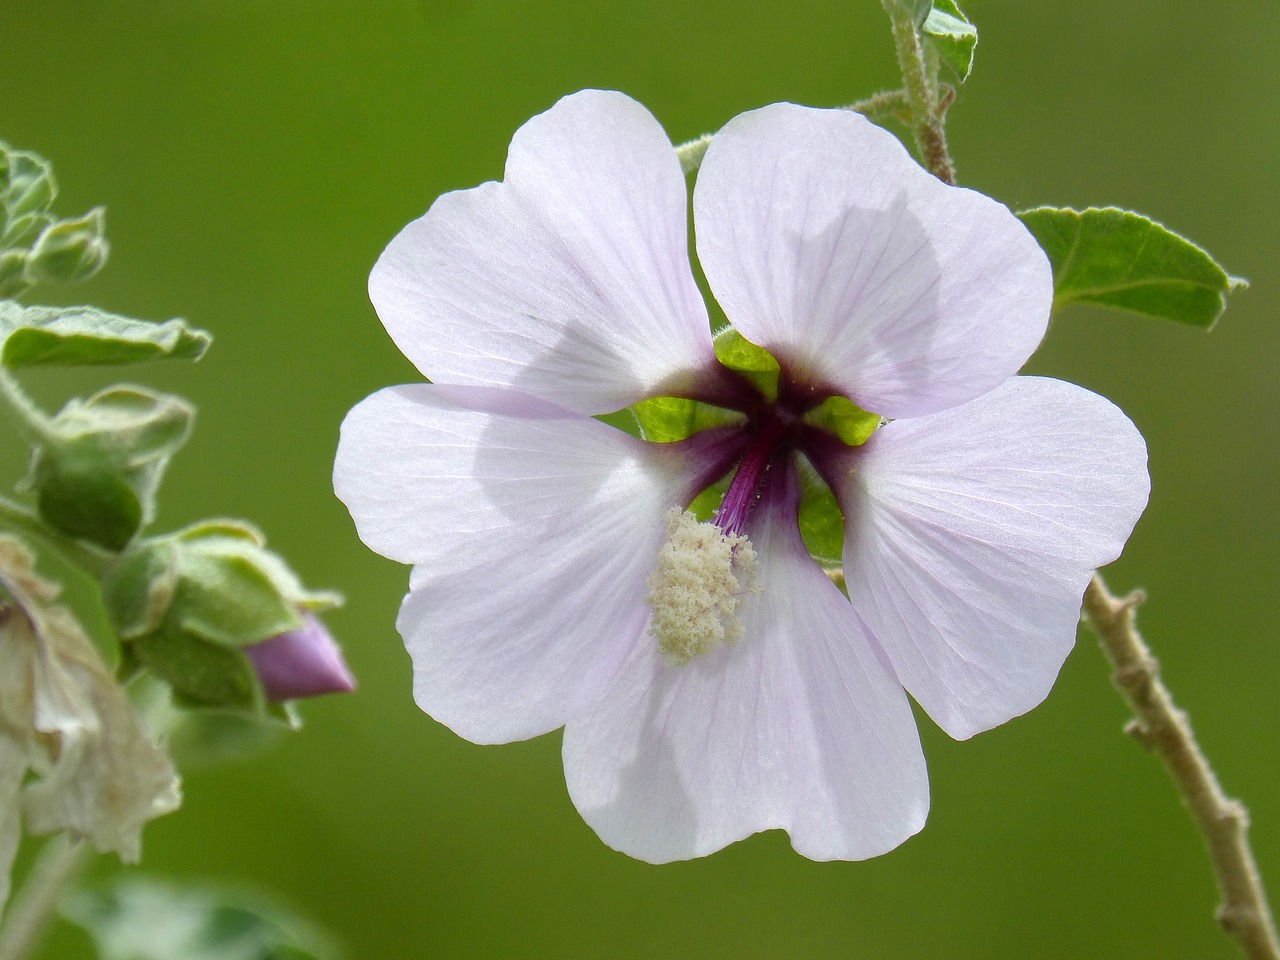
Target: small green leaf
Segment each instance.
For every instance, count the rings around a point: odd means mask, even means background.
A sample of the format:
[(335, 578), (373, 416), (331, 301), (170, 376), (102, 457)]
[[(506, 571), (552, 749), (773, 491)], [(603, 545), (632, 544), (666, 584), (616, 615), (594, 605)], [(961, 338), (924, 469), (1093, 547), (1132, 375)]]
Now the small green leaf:
[(134, 640), (160, 628), (176, 595), (179, 581), (177, 549), (169, 538), (158, 538), (145, 541), (126, 551), (116, 558), (103, 576), (101, 584), (103, 603), (113, 627), (123, 641)]
[(117, 385), (101, 391), (84, 401), (71, 400), (52, 422), (53, 429), (66, 438), (98, 437), (102, 446), (117, 452), (122, 463), (131, 468), (156, 458), (173, 456), (190, 435), (195, 410), (187, 401), (174, 395), (159, 393), (135, 386)]
[(834, 494), (806, 458), (797, 458), (797, 471), (801, 481), (801, 502), (799, 510), (799, 526), (802, 537), (809, 552), (820, 563), (827, 566), (839, 566), (842, 562), (844, 539), (844, 517)]
[(181, 630), (164, 627), (131, 643), (131, 652), (138, 662), (171, 685), (176, 702), (190, 706), (252, 710), (260, 705), (262, 695), (259, 682), (248, 658), (239, 650), (213, 642), (208, 642)]
[(30, 285), (25, 278), (26, 256), (26, 251), (19, 249), (11, 249), (0, 252), (0, 299), (8, 299), (17, 296), (26, 290)]
[(137, 493), (119, 473), (104, 466), (94, 458), (75, 455), (80, 451), (73, 451), (64, 456), (40, 456), (30, 481), (37, 494), (37, 507), (40, 517), (51, 527), (68, 536), (89, 541), (112, 551), (120, 551), (126, 546), (143, 523), (144, 506)]
[(16, 248), (24, 247), (25, 241), (56, 221), (56, 218), (46, 213), (40, 212), (21, 215), (9, 220), (0, 236), (0, 245)]
[(976, 28), (961, 11), (954, 0), (934, 0), (931, 10), (923, 22), (921, 33), (933, 43), (943, 61), (954, 70), (962, 82), (968, 79), (972, 69), (975, 49), (978, 39)]
[(730, 325), (714, 335), (714, 349), (717, 357), (724, 366), (742, 373), (756, 385), (769, 400), (776, 398), (780, 368), (776, 359), (763, 348), (746, 339)]
[(1077, 210), (1041, 207), (1017, 214), (1046, 252), (1054, 271), (1054, 308), (1075, 302), (1113, 307), (1209, 330), (1225, 309), (1227, 294), (1248, 285), (1245, 281), (1229, 276), (1202, 248), (1143, 215), (1111, 207)]
[(128, 363), (161, 358), (200, 359), (211, 341), (210, 335), (178, 319), (161, 322), (143, 321), (112, 314), (93, 307), (23, 307), (11, 301), (0, 301), (0, 338), (3, 342), (0, 360), (8, 367), (47, 365), (103, 365)]
[(298, 591), (283, 588), (266, 564), (266, 550), (242, 551), (230, 542), (219, 544), (205, 542), (197, 550), (183, 550), (182, 568), (184, 577), (175, 609), (183, 630), (227, 646), (246, 646), (304, 626), (296, 599)]
[(105, 210), (99, 206), (80, 218), (60, 221), (45, 228), (30, 249), (25, 260), (25, 280), (32, 285), (43, 283), (71, 283), (87, 279), (99, 271), (106, 261), (109, 251), (109, 245), (105, 237)]
[(657, 397), (638, 402), (630, 408), (639, 426), (642, 438), (654, 442), (664, 443), (682, 440), (704, 429), (712, 427), (732, 425), (746, 421), (743, 414), (690, 399), (677, 397)]
[(805, 414), (804, 421), (809, 424), (829, 431), (837, 436), (845, 443), (852, 446), (857, 446), (865, 443), (880, 425), (883, 420), (880, 416), (863, 410), (845, 397), (837, 395), (828, 398), (822, 404)]
[(14, 149), (0, 141), (0, 201), (11, 220), (33, 213), (42, 213), (49, 208), (58, 192), (51, 166), (46, 159), (32, 152)]
[(259, 897), (211, 889), (192, 888), (126, 875), (107, 888), (80, 889), (66, 899), (62, 910), (64, 917), (88, 931), (95, 941), (100, 960), (335, 960), (337, 955), (326, 936), (312, 924)]

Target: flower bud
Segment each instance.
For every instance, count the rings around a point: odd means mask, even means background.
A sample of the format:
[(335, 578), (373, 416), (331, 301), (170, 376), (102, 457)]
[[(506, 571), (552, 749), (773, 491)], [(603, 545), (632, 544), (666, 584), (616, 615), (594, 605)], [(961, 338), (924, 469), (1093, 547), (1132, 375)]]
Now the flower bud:
[(302, 696), (350, 689), (355, 685), (328, 634), (309, 612), (337, 606), (337, 596), (306, 591), (282, 558), (266, 549), (261, 534), (248, 525), (227, 520), (197, 524), (170, 535), (146, 539), (129, 546), (102, 580), (103, 602), (131, 660), (166, 680), (181, 703), (262, 711), (265, 703)]
[(35, 492), (41, 519), (67, 536), (84, 539), (114, 551), (121, 550), (153, 516), (155, 492), (169, 459), (189, 436), (194, 410), (181, 398), (126, 386), (115, 386), (84, 400), (71, 400), (50, 423), (51, 431), (40, 439), (25, 485)]
[(253, 665), (269, 702), (277, 702), (332, 693), (351, 692), (356, 688), (356, 682), (336, 643), (320, 620), (309, 613), (304, 615), (305, 624), (302, 629), (284, 633), (244, 649)]
[(45, 228), (31, 248), (26, 260), (24, 278), (32, 285), (44, 282), (68, 283), (87, 279), (97, 272), (106, 261), (110, 246), (105, 237), (105, 210), (99, 206), (80, 219), (60, 221)]
[(13, 149), (0, 142), (0, 198), (10, 223), (25, 215), (47, 211), (58, 191), (51, 167), (47, 160), (32, 152)]

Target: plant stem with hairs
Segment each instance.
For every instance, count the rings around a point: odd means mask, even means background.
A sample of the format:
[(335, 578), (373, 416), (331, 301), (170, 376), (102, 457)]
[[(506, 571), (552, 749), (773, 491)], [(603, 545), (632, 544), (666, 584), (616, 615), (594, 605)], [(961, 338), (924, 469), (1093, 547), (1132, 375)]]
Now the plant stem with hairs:
[(1196, 741), (1187, 715), (1177, 708), (1159, 676), (1158, 665), (1135, 627), (1135, 610), (1142, 598), (1138, 593), (1120, 599), (1111, 594), (1100, 576), (1095, 575), (1083, 596), (1083, 620), (1097, 635), (1114, 672), (1113, 681), (1136, 715), (1125, 729), (1148, 749), (1160, 756), (1204, 838), (1223, 900), (1217, 916), (1225, 931), (1235, 939), (1249, 960), (1280, 960), (1280, 946), (1256, 863), (1247, 839), (1248, 815), (1242, 804), (1226, 796)]

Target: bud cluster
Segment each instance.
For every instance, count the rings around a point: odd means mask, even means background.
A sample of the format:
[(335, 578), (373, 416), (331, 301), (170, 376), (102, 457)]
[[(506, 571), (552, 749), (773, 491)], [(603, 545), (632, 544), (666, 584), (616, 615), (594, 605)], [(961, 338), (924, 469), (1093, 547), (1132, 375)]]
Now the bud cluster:
[(335, 644), (315, 614), (338, 603), (336, 595), (306, 591), (282, 558), (266, 549), (262, 535), (242, 521), (205, 521), (170, 534), (154, 535), (147, 529), (157, 514), (157, 491), (171, 459), (190, 436), (196, 410), (185, 398), (134, 385), (116, 384), (84, 398), (72, 398), (53, 416), (44, 412), (22, 391), (12, 371), (53, 365), (97, 367), (163, 359), (200, 359), (211, 338), (179, 319), (156, 323), (111, 314), (92, 306), (64, 307), (23, 306), (11, 298), (38, 282), (80, 280), (99, 270), (108, 251), (100, 208), (75, 220), (58, 220), (49, 211), (58, 190), (48, 161), (0, 143), (0, 401), (7, 405), (32, 446), (29, 470), (17, 489), (30, 497), (30, 507), (0, 503), (16, 526), (72, 551), (100, 583), (105, 612), (121, 644), (121, 675), (126, 678), (144, 671), (167, 682), (178, 705), (236, 710), (257, 717), (280, 713), (274, 704), (300, 697), (354, 689), (354, 681)]
[(307, 591), (279, 555), (266, 549), (261, 533), (241, 521), (209, 521), (166, 535), (142, 539), (121, 553), (102, 578), (102, 594), (110, 621), (121, 640), (127, 662), (158, 675), (170, 684), (178, 701), (189, 705), (258, 710), (268, 703), (354, 689), (354, 681), (336, 646), (315, 614), (339, 604), (336, 594)]
[(49, 211), (58, 190), (50, 164), (36, 153), (14, 149), (0, 141), (0, 298), (13, 298), (39, 283), (71, 283), (89, 278), (102, 268), (110, 248), (104, 236), (105, 211), (98, 206), (79, 218), (59, 219)]

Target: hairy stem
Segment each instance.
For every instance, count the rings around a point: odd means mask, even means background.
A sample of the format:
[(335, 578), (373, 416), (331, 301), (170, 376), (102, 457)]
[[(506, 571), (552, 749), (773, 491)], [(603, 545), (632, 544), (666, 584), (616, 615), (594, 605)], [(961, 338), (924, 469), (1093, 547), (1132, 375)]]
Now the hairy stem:
[(954, 185), (956, 181), (955, 169), (948, 149), (943, 118), (945, 110), (940, 101), (936, 58), (928, 61), (913, 14), (898, 0), (881, 0), (892, 23), (894, 39), (910, 116), (910, 124), (923, 164), (943, 182)]
[(54, 913), (59, 899), (68, 882), (77, 874), (87, 859), (88, 847), (82, 840), (69, 838), (66, 834), (59, 834), (46, 843), (20, 890), (15, 895), (0, 927), (0, 960), (21, 960), (32, 955), (48, 922)]
[(9, 371), (0, 365), (0, 399), (19, 420), (21, 428), (35, 439), (45, 439), (53, 433), (49, 419), (26, 394)]
[(1138, 593), (1121, 599), (1111, 594), (1100, 576), (1095, 575), (1083, 596), (1083, 621), (1095, 632), (1114, 671), (1113, 681), (1136, 715), (1126, 730), (1162, 759), (1184, 801), (1204, 837), (1223, 900), (1217, 915), (1220, 923), (1251, 960), (1280, 960), (1280, 945), (1253, 854), (1247, 842), (1248, 813), (1240, 803), (1226, 796), (1196, 741), (1187, 715), (1177, 708), (1159, 676), (1158, 665), (1135, 627), (1135, 608), (1142, 598)]

